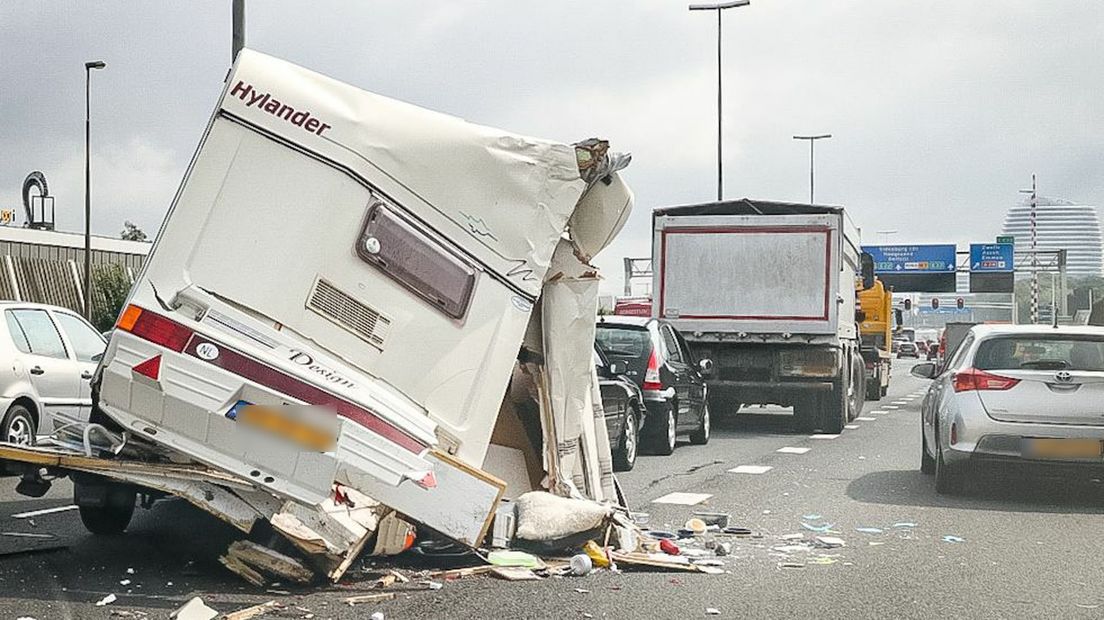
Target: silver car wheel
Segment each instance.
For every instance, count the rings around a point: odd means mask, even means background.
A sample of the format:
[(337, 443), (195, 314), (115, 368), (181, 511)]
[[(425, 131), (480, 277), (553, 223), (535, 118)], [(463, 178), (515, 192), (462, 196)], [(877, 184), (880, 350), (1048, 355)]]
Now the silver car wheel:
[(33, 444), (33, 430), (28, 422), (25, 418), (17, 416), (11, 420), (7, 429), (5, 440), (9, 443), (20, 445), (29, 445)]

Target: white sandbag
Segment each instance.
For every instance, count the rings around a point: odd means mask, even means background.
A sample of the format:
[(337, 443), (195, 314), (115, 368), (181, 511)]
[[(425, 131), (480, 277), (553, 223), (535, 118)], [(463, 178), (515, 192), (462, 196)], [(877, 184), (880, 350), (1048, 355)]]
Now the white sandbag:
[(535, 541), (547, 541), (556, 540), (599, 527), (609, 515), (611, 509), (596, 502), (588, 500), (564, 498), (543, 491), (533, 491), (522, 495), (516, 500), (517, 510), (517, 524), (516, 537), (524, 540)]

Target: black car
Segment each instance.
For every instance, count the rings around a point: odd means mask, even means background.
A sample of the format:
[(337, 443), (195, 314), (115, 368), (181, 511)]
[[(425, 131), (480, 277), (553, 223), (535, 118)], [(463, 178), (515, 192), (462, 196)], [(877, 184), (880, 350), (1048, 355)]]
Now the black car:
[(596, 339), (599, 350), (612, 362), (625, 365), (624, 374), (638, 385), (642, 391), (647, 414), (643, 435), (657, 453), (667, 455), (675, 449), (677, 434), (687, 433), (692, 443), (707, 444), (710, 434), (710, 420), (703, 374), (711, 372), (712, 364), (709, 360), (695, 360), (683, 338), (673, 326), (662, 319), (624, 316), (603, 316), (598, 319)]
[(598, 377), (605, 420), (615, 471), (628, 471), (633, 468), (638, 453), (640, 432), (647, 415), (640, 388), (623, 374), (623, 364), (608, 361), (596, 347), (594, 353), (594, 361)]

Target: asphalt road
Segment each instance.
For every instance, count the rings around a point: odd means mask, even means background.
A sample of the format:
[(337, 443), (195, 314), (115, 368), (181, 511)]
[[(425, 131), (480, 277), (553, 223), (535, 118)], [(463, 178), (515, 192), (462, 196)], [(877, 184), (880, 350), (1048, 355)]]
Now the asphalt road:
[[(980, 617), (1099, 617), (1104, 615), (1104, 574), (1099, 536), (1104, 520), (1104, 490), (1097, 481), (1011, 478), (995, 471), (959, 497), (936, 496), (931, 478), (919, 473), (919, 395), (927, 382), (907, 376), (907, 364), (897, 364), (888, 398), (866, 405), (862, 421), (832, 440), (791, 432), (786, 410), (752, 408), (716, 421), (713, 439), (706, 447), (681, 444), (671, 457), (642, 456), (634, 471), (620, 476), (633, 508), (650, 514), (650, 528), (677, 529), (698, 509), (730, 513), (732, 524), (751, 528), (757, 536), (727, 539), (734, 543), (721, 575), (599, 571), (584, 578), (552, 578), (535, 582), (508, 582), (478, 576), (447, 582), (441, 590), (400, 593), (395, 600), (351, 607), (340, 602), (359, 586), (266, 593), (246, 585), (220, 567), (216, 557), (236, 535), (231, 528), (181, 502), (166, 502), (138, 514), (126, 536), (104, 539), (85, 534), (74, 510), (16, 520), (12, 514), (69, 504), (71, 489), (62, 481), (44, 498), (31, 501), (13, 494), (11, 478), (0, 482), (0, 531), (52, 535), (52, 539), (0, 536), (0, 618), (109, 618), (112, 611), (143, 611), (160, 618), (195, 594), (222, 612), (275, 599), (289, 607), (263, 617), (365, 618), (379, 610), (388, 618), (704, 618), (711, 607), (719, 617), (883, 618)], [(829, 525), (844, 547), (812, 549), (781, 537), (788, 534), (817, 536), (801, 525)], [(709, 494), (698, 506), (651, 503), (672, 492)], [(740, 465), (770, 467), (761, 473), (729, 473)], [(118, 600), (102, 608), (93, 603), (111, 592)], [(776, 452), (783, 447), (810, 449), (802, 454)]]

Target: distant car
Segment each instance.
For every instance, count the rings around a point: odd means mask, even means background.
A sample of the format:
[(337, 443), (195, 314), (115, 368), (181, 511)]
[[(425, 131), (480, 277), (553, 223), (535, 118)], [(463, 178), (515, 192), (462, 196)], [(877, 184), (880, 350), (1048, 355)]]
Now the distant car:
[(897, 352), (897, 357), (900, 358), (908, 357), (915, 358), (919, 358), (918, 346), (915, 343), (907, 341), (903, 341), (898, 345)]
[(907, 342), (906, 340), (900, 339), (893, 339), (891, 342), (891, 353), (897, 353), (902, 342)]
[(37, 436), (49, 434), (66, 423), (88, 420), (92, 405), (89, 381), (106, 347), (106, 341), (86, 320), (68, 309), (48, 305), (14, 302), (0, 302), (0, 309), (4, 316), (3, 329), (6, 333), (0, 336), (0, 427), (0, 441), (33, 446)]
[(919, 355), (926, 355), (928, 351), (929, 347), (929, 342), (921, 340), (916, 342), (916, 345)]
[(938, 493), (957, 493), (977, 466), (987, 463), (998, 464), (1005, 469), (1011, 464), (1039, 468), (1091, 469), (1096, 477), (1104, 464), (1104, 422), (1100, 405), (1104, 400), (1104, 328), (1093, 327), (991, 326), (973, 326), (942, 372), (935, 363), (919, 363), (910, 370), (916, 376), (934, 379), (921, 406), (922, 426), (921, 471), (934, 475)]
[(604, 316), (598, 319), (596, 340), (599, 350), (612, 362), (625, 364), (625, 374), (641, 388), (647, 413), (644, 434), (655, 452), (665, 455), (674, 451), (678, 434), (687, 433), (692, 444), (705, 444), (709, 441), (711, 426), (704, 375), (712, 371), (712, 362), (708, 360), (695, 361), (684, 339), (673, 326), (664, 320), (644, 317)]
[(595, 347), (594, 358), (602, 399), (602, 403), (615, 471), (628, 471), (633, 469), (638, 453), (640, 432), (646, 419), (646, 411), (641, 390), (634, 382), (622, 374), (624, 367), (623, 363), (609, 362), (597, 347)]

